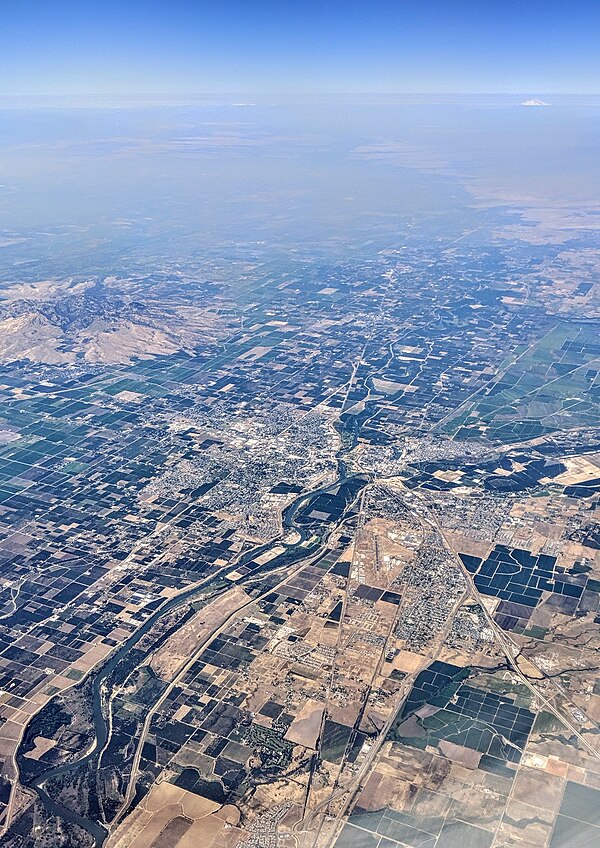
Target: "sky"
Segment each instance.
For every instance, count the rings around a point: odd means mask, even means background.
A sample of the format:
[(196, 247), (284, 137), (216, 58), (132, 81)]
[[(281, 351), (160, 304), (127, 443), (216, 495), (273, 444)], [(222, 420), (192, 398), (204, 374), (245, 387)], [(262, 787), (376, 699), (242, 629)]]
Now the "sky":
[(76, 96), (137, 94), (174, 96), (197, 93), (424, 93), (513, 92), (533, 96), (547, 92), (600, 94), (600, 3), (596, 0), (395, 0), (193, 0), (0, 0), (0, 96)]

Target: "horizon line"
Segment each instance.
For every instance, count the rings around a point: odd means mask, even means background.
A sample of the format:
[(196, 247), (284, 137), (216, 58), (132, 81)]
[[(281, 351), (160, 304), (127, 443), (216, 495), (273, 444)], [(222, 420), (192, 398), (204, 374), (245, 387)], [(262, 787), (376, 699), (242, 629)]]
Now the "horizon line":
[[(307, 98), (313, 100), (333, 98), (345, 98), (352, 99), (368, 97), (389, 98), (440, 98), (444, 99), (485, 97), (528, 98), (548, 97), (563, 100), (567, 98), (600, 98), (600, 91), (560, 91), (524, 89), (520, 90), (452, 91), (423, 90), (419, 91), (388, 91), (375, 89), (362, 91), (342, 91), (338, 90), (322, 91), (252, 91), (236, 90), (228, 91), (152, 92), (136, 91), (117, 93), (113, 92), (9, 93), (0, 93), (0, 107), (14, 105), (31, 106), (36, 100), (41, 107), (47, 101), (68, 102), (81, 108), (95, 108), (102, 104), (96, 101), (111, 101), (118, 105), (128, 100), (132, 105), (137, 101), (161, 102), (165, 105), (181, 105), (181, 101), (215, 100), (221, 105), (248, 107), (263, 105), (277, 105), (282, 101)], [(270, 99), (278, 102), (271, 104), (264, 101)], [(251, 99), (240, 102), (239, 97)]]

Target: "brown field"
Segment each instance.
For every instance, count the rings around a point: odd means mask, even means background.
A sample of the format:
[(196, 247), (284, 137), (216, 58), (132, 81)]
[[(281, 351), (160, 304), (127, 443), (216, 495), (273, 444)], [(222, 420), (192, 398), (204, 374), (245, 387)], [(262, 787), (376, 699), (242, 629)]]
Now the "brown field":
[(150, 664), (156, 674), (167, 680), (171, 679), (184, 662), (196, 651), (201, 643), (232, 613), (248, 600), (248, 596), (241, 588), (236, 586), (199, 611), (184, 625), (177, 630), (159, 649), (153, 656)]
[(597, 477), (599, 472), (600, 464), (600, 459), (596, 456), (567, 457), (562, 460), (563, 464), (567, 467), (567, 470), (555, 478), (555, 482), (566, 486), (582, 482)]
[(123, 821), (107, 841), (107, 848), (184, 848), (222, 848), (235, 845), (247, 834), (239, 828), (239, 810), (231, 805), (223, 806), (167, 782), (153, 785), (149, 794), (132, 814)]
[(324, 705), (316, 701), (309, 700), (302, 708), (295, 718), (285, 735), (285, 739), (296, 744), (302, 745), (308, 748), (315, 749), (318, 741), (324, 709)]
[(554, 814), (520, 801), (515, 798), (510, 798), (498, 832), (501, 840), (510, 840), (509, 844), (518, 844), (526, 848), (535, 848), (546, 845), (551, 833), (554, 818)]
[(402, 671), (409, 674), (415, 673), (421, 670), (426, 665), (428, 661), (426, 657), (405, 650), (401, 650), (394, 659), (392, 663), (392, 668)]
[(557, 810), (560, 805), (564, 784), (560, 778), (543, 771), (521, 767), (515, 779), (513, 793), (514, 797), (518, 798), (535, 807), (548, 810)]
[(152, 844), (152, 848), (170, 848), (174, 845), (177, 845), (193, 824), (191, 820), (183, 816), (177, 816), (170, 820)]
[(24, 756), (31, 759), (38, 760), (45, 753), (57, 744), (56, 740), (39, 736), (34, 739), (35, 748), (25, 753)]

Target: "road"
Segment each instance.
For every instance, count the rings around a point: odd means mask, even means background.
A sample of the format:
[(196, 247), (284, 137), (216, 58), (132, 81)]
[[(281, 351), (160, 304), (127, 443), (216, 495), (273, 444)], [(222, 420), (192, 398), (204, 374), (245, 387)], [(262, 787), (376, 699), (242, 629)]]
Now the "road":
[[(337, 812), (327, 839), (327, 845), (333, 845), (343, 824), (344, 816), (361, 786), (361, 782), (369, 773), (411, 689), (419, 671), (415, 671), (404, 678), (399, 687), (394, 704), (386, 721), (377, 736), (359, 770), (343, 786), (339, 784), (339, 775), (343, 771), (345, 760), (341, 762), (338, 776), (329, 797), (317, 805), (293, 826), (292, 833), (296, 838), (303, 837), (302, 848), (317, 848), (327, 818), (321, 813), (339, 799), (346, 798)], [(467, 590), (457, 599), (445, 627), (440, 632), (428, 658), (427, 665), (437, 659), (452, 626), (454, 614), (469, 596)], [(392, 622), (378, 661), (374, 669), (370, 684), (365, 695), (364, 706), (368, 703), (369, 696), (375, 683), (396, 624), (402, 614), (403, 604), (401, 604)], [(413, 515), (423, 527), (423, 517), (411, 509)], [(318, 816), (320, 819), (316, 831), (313, 827)], [(440, 535), (441, 542), (448, 548), (446, 540)], [(347, 745), (347, 752), (351, 745)]]

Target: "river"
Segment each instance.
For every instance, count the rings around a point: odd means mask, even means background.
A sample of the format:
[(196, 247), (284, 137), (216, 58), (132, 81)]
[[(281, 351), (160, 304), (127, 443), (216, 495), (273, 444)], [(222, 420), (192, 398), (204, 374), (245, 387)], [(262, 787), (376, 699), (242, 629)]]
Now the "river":
[[(75, 761), (51, 768), (40, 774), (25, 785), (35, 791), (46, 809), (51, 814), (80, 827), (92, 835), (97, 848), (101, 848), (108, 836), (108, 830), (99, 822), (82, 816), (74, 810), (58, 802), (47, 793), (44, 786), (48, 781), (82, 767), (96, 757), (105, 747), (109, 738), (110, 720), (105, 705), (104, 686), (119, 663), (126, 657), (128, 653), (162, 616), (210, 589), (212, 584), (221, 582), (224, 576), (250, 561), (272, 546), (271, 542), (247, 552), (223, 574), (215, 575), (202, 584), (194, 586), (167, 601), (162, 607), (148, 617), (135, 633), (125, 641), (94, 675), (92, 683), (92, 703), (95, 743), (92, 749)], [(338, 474), (335, 482), (322, 485), (308, 493), (300, 494), (283, 512), (283, 526), (286, 530), (295, 529), (300, 537), (297, 542), (288, 546), (285, 553), (265, 564), (259, 573), (274, 569), (281, 558), (289, 559), (290, 563), (315, 554), (314, 550), (309, 553), (306, 547), (300, 547), (315, 530), (294, 523), (299, 510), (305, 511), (312, 501), (322, 493), (352, 480), (356, 475), (348, 475), (343, 457), (356, 443), (358, 429), (354, 423), (349, 434), (350, 438), (342, 441), (342, 446), (337, 455)], [(334, 526), (330, 526), (320, 539), (320, 547), (325, 549), (325, 541)], [(258, 573), (256, 569), (247, 579), (255, 579)]]

